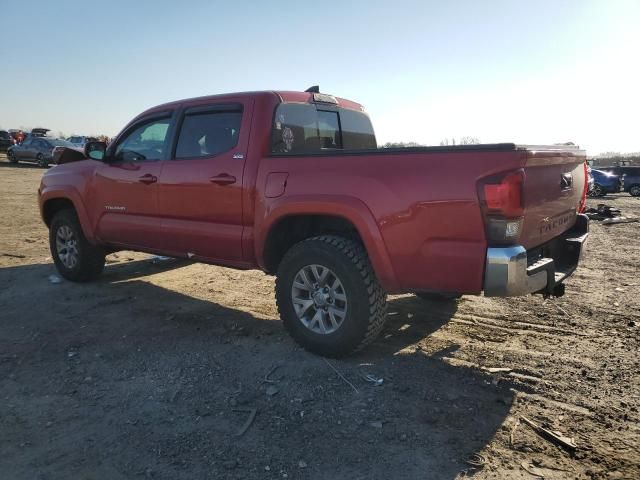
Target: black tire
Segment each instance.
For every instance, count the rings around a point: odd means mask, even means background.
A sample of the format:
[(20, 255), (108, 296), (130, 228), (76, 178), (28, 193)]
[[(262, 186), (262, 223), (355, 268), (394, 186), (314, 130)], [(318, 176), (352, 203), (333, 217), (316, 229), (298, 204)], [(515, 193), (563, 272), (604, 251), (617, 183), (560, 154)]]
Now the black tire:
[(49, 164), (48, 163), (44, 158), (42, 154), (38, 153), (36, 157), (37, 163), (41, 168), (48, 168)]
[(420, 298), (424, 300), (432, 301), (443, 302), (453, 301), (461, 298), (462, 294), (446, 293), (422, 292), (416, 292), (415, 295)]
[[(87, 282), (95, 279), (102, 273), (105, 263), (105, 252), (100, 248), (94, 246), (89, 243), (84, 235), (75, 211), (71, 209), (63, 209), (56, 213), (51, 222), (49, 232), (50, 251), (55, 264), (58, 271), (65, 279), (76, 282)], [(74, 266), (70, 268), (64, 264), (57, 249), (56, 242), (56, 236), (62, 227), (68, 227), (73, 234), (78, 255), (77, 262)]]
[(17, 157), (16, 159), (15, 153), (11, 150), (7, 152), (7, 157), (9, 162), (13, 164), (17, 164), (18, 162)]
[(636, 197), (640, 196), (640, 184), (635, 184), (631, 186), (630, 186), (628, 192), (629, 190), (630, 195)]
[[(278, 268), (275, 291), (278, 309), (286, 329), (298, 344), (309, 351), (323, 356), (337, 358), (347, 356), (363, 348), (374, 340), (383, 328), (386, 318), (386, 294), (378, 282), (365, 249), (360, 244), (342, 237), (326, 235), (306, 239), (293, 246), (285, 255)], [(310, 265), (319, 265), (332, 271), (341, 280), (348, 303), (345, 316), (339, 327), (331, 333), (322, 334), (316, 333), (305, 326), (296, 313), (292, 298), (292, 290), (295, 277), (302, 268)]]

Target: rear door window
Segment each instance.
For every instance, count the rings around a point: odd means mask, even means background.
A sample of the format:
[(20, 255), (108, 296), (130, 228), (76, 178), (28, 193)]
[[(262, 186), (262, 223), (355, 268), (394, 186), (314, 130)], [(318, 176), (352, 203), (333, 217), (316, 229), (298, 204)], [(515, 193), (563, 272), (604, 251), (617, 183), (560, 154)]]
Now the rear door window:
[(231, 150), (237, 146), (239, 137), (242, 118), (242, 105), (230, 105), (229, 106), (197, 107), (186, 112), (179, 133), (175, 154), (175, 159), (184, 159), (208, 157), (218, 155)]

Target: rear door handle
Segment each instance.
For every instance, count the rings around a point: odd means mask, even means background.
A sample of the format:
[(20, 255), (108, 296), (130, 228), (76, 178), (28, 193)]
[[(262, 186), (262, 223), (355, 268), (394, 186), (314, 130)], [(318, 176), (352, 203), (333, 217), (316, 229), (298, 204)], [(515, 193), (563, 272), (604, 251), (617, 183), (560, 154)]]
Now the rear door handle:
[(157, 177), (151, 174), (146, 174), (140, 177), (139, 178), (139, 182), (146, 184), (152, 184), (157, 182)]
[(225, 185), (232, 184), (236, 182), (236, 177), (225, 173), (216, 176), (210, 177), (209, 181), (220, 185)]

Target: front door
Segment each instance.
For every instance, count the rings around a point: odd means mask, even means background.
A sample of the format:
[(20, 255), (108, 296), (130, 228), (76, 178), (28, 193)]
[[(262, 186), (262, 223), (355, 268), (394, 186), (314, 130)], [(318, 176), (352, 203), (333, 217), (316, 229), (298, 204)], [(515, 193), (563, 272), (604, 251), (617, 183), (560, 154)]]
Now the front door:
[(164, 163), (158, 190), (158, 206), (163, 218), (162, 225), (166, 242), (163, 249), (175, 255), (193, 257), (218, 263), (231, 264), (242, 261), (242, 181), (253, 103), (243, 99), (237, 102), (227, 101), (223, 104), (208, 104), (188, 108), (183, 112), (171, 159)]
[(138, 122), (126, 131), (109, 150), (106, 161), (96, 168), (93, 181), (91, 199), (92, 216), (97, 219), (96, 232), (99, 239), (105, 243), (136, 250), (157, 250), (160, 246), (160, 221), (158, 216), (157, 193), (162, 164), (167, 155), (170, 138), (171, 117), (167, 114)]

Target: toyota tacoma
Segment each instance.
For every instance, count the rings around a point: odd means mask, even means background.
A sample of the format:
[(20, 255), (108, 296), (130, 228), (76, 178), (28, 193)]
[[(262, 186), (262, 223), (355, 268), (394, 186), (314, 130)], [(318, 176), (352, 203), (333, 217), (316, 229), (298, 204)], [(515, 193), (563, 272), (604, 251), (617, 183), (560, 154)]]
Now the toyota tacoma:
[(583, 213), (587, 187), (585, 152), (574, 146), (530, 146), (511, 143), (390, 149), (379, 149), (370, 120), (360, 104), (311, 89), (304, 92), (255, 92), (218, 95), (178, 101), (151, 108), (133, 119), (109, 145), (90, 141), (83, 150), (44, 174), (38, 193), (42, 218), (49, 228), (51, 253), (58, 271), (66, 279), (79, 282), (92, 280), (102, 272), (107, 253), (125, 249), (183, 258), (240, 269), (259, 269), (276, 276), (275, 291), (279, 312), (287, 331), (306, 349), (325, 356), (345, 356), (372, 342), (384, 326), (387, 294), (412, 293), (428, 298), (450, 298), (462, 295), (517, 296), (535, 293), (562, 296), (565, 281), (576, 269), (588, 234), (588, 219)]

